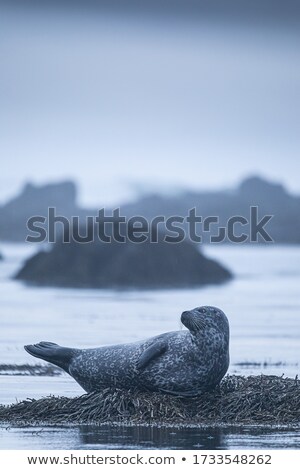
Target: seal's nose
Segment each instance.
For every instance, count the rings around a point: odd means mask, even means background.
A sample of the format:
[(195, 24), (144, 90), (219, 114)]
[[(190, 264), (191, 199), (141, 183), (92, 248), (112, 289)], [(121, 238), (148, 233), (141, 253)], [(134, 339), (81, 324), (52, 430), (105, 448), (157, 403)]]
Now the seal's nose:
[(187, 316), (189, 313), (189, 311), (183, 311), (181, 315), (181, 321), (184, 323), (185, 318), (187, 318)]

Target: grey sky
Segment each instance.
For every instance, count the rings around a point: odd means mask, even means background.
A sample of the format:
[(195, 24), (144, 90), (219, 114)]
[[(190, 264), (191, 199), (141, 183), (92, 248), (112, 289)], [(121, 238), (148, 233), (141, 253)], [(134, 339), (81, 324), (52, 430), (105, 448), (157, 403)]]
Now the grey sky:
[(300, 193), (299, 174), (300, 54), (299, 33), (279, 26), (261, 28), (234, 23), (206, 22), (159, 22), (108, 16), (48, 13), (18, 12), (5, 9), (0, 16), (0, 70), (1, 92), (0, 123), (1, 127), (0, 152), (1, 157), (0, 200), (9, 196), (26, 180), (41, 182), (66, 178), (75, 178), (81, 187), (81, 200), (88, 204), (117, 201), (138, 191), (175, 187), (205, 188), (234, 185), (247, 174), (258, 173), (286, 183), (290, 189)]

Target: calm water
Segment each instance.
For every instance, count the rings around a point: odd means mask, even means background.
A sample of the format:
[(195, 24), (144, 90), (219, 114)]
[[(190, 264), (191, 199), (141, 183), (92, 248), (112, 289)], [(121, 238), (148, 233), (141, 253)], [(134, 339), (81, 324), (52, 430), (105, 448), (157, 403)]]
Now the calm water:
[[(261, 373), (294, 376), (299, 373), (300, 353), (300, 248), (290, 247), (229, 247), (205, 248), (206, 253), (222, 261), (235, 273), (235, 280), (223, 286), (181, 291), (143, 292), (122, 292), (29, 287), (9, 279), (34, 248), (30, 246), (2, 244), (0, 248), (6, 259), (0, 263), (1, 322), (0, 337), (0, 364), (37, 364), (38, 360), (28, 355), (23, 348), (23, 344), (47, 340), (74, 347), (89, 347), (137, 340), (167, 331), (181, 328), (179, 319), (182, 311), (200, 305), (210, 304), (221, 307), (228, 316), (231, 327), (231, 360), (230, 373), (248, 374)], [(264, 447), (300, 447), (300, 437), (298, 433), (272, 433), (260, 430), (247, 430), (205, 431), (197, 429), (180, 430), (140, 428), (113, 428), (84, 426), (70, 429), (52, 428), (36, 433), (29, 429), (0, 430), (1, 448), (74, 448), (151, 447), (193, 448), (198, 446), (204, 448), (211, 444), (215, 448)], [(30, 377), (0, 376), (0, 403), (7, 404), (28, 397), (39, 397), (51, 394), (74, 396), (82, 393), (81, 389), (67, 374), (60, 377)], [(239, 363), (250, 363), (246, 368)]]
[(183, 429), (175, 428), (127, 427), (109, 426), (86, 426), (73, 427), (24, 428), (12, 428), (8, 430), (0, 429), (0, 441), (2, 449), (80, 449), (84, 450), (99, 449), (149, 449), (153, 448), (168, 449), (203, 449), (207, 450), (230, 449), (273, 449), (284, 448), (289, 449), (300, 448), (300, 435), (298, 431), (287, 432), (281, 431), (272, 431), (264, 429), (238, 428), (220, 429), (206, 428), (208, 429), (188, 428)]

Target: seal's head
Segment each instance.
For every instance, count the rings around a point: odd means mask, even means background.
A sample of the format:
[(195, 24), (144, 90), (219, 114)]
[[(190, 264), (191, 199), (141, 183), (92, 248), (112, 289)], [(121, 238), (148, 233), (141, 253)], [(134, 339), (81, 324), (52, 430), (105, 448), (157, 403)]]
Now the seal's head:
[(188, 311), (184, 311), (181, 316), (181, 321), (185, 327), (189, 329), (192, 334), (198, 334), (202, 332), (215, 330), (216, 333), (221, 333), (229, 338), (229, 324), (226, 316), (223, 311), (216, 307), (210, 306), (201, 306)]

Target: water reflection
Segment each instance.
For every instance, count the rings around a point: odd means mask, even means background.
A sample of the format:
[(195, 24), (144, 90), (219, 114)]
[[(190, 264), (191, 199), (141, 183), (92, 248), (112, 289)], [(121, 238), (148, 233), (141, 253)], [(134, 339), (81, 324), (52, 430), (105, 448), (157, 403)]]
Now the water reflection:
[(137, 449), (174, 449), (191, 450), (195, 449), (218, 450), (249, 448), (300, 448), (300, 430), (291, 431), (271, 431), (267, 429), (255, 428), (228, 428), (224, 429), (214, 428), (207, 428), (203, 429), (195, 428), (168, 428), (164, 427), (158, 428), (139, 426), (126, 427), (122, 426), (86, 426), (79, 426), (79, 435), (80, 441), (79, 448), (97, 449), (101, 448), (120, 449), (124, 448), (128, 449), (132, 448)]
[(100, 426), (82, 425), (83, 426), (9, 428), (0, 427), (0, 449), (26, 449), (39, 450), (46, 449), (50, 450), (59, 449), (91, 450), (110, 449), (158, 449), (205, 450), (257, 449), (300, 449), (300, 430), (283, 431), (249, 427), (233, 427), (224, 429), (208, 428), (204, 429), (192, 428), (185, 428), (159, 427), (154, 428), (142, 426), (133, 426), (129, 427), (104, 425)]
[(80, 437), (84, 446), (91, 448), (92, 445), (99, 446), (125, 448), (154, 448), (189, 449), (206, 449), (211, 450), (216, 449), (225, 448), (225, 444), (223, 431), (219, 429), (174, 428), (138, 426), (131, 427), (117, 426), (110, 426), (80, 426)]

